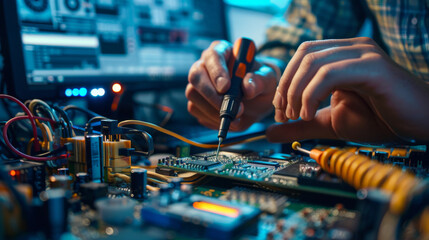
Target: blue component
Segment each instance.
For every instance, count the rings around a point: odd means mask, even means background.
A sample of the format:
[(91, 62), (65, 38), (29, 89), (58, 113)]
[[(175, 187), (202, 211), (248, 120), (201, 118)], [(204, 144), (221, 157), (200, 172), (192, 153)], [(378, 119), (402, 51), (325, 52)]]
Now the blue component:
[(105, 89), (103, 88), (99, 88), (98, 91), (98, 95), (100, 96), (104, 96), (105, 92)]
[(72, 95), (72, 90), (68, 88), (68, 89), (65, 90), (65, 94), (67, 97), (71, 97)]
[(99, 95), (98, 90), (99, 89), (94, 89), (96, 88), (92, 89), (90, 93), (93, 97), (97, 97)]
[(87, 90), (86, 88), (82, 87), (81, 89), (80, 87), (79, 93), (81, 97), (85, 97), (86, 96), (88, 91)]
[(79, 96), (79, 89), (75, 88), (72, 90), (72, 95), (75, 96)]

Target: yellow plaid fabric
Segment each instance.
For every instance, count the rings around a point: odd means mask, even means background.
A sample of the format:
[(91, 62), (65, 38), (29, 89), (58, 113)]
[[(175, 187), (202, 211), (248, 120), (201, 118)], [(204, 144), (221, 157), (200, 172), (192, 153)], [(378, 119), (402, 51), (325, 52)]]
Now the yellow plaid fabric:
[(429, 81), (429, 0), (330, 0), (294, 0), (285, 14), (285, 21), (278, 21), (267, 29), (267, 41), (261, 48), (261, 52), (265, 55), (276, 57), (288, 62), (301, 42), (311, 40), (347, 38), (356, 36), (368, 14), (372, 14), (376, 22), (387, 52), (395, 62), (424, 80)]

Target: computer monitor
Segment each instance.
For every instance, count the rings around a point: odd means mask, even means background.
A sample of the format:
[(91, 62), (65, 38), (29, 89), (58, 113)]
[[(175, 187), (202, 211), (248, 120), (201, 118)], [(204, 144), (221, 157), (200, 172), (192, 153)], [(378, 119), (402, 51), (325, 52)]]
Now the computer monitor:
[(119, 82), (133, 90), (153, 89), (186, 84), (186, 77), (190, 67), (199, 57), (202, 51), (214, 40), (227, 38), (225, 25), (224, 4), (222, 0), (1, 0), (1, 30), (2, 48), (5, 59), (4, 74), (8, 89), (8, 93), (22, 99), (38, 98), (49, 99), (84, 96), (99, 95), (108, 91), (113, 82)]

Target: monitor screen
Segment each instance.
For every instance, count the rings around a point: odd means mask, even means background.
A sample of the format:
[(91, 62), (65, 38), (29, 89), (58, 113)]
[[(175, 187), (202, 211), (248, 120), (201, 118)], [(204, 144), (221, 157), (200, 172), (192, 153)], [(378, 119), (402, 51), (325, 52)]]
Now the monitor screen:
[(6, 45), (6, 62), (10, 64), (6, 81), (13, 81), (8, 87), (9, 92), (22, 98), (37, 97), (49, 98), (82, 96), (70, 90), (85, 88), (84, 94), (89, 93), (91, 88), (106, 88), (114, 82), (120, 82), (126, 85), (132, 84), (133, 89), (149, 89), (159, 87), (166, 83), (185, 84), (189, 68), (199, 57), (201, 53), (213, 40), (226, 38), (223, 0), (41, 0), (8, 0), (2, 2), (3, 25), (2, 30), (2, 46)]

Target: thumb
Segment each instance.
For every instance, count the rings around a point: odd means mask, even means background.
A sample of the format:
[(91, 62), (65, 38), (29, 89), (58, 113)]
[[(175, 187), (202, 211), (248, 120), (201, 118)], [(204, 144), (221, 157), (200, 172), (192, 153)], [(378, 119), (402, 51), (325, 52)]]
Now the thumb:
[(268, 141), (273, 142), (290, 142), (308, 139), (337, 139), (336, 135), (332, 128), (331, 121), (331, 107), (326, 107), (326, 108), (319, 110), (316, 115), (312, 120), (308, 121), (299, 120), (295, 121), (291, 121), (281, 124), (276, 124), (272, 125), (267, 129), (266, 133)]

